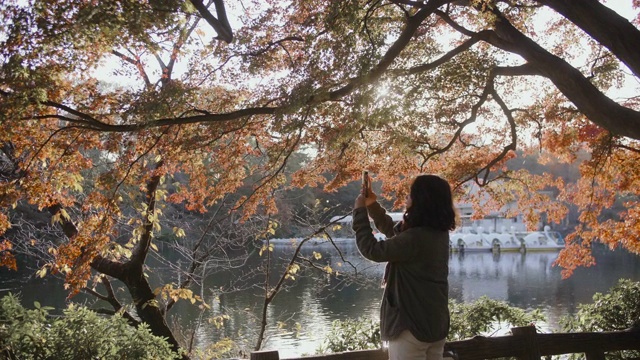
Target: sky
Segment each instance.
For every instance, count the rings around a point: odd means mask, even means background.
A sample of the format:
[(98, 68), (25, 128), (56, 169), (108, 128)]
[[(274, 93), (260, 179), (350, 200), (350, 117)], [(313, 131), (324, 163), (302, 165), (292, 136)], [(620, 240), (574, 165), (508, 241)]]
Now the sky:
[[(110, 56), (103, 62), (103, 66), (96, 70), (95, 74), (98, 79), (119, 84), (132, 84), (138, 81), (132, 81), (132, 79), (122, 76), (113, 75), (114, 68), (119, 65), (114, 56)], [(632, 8), (632, 0), (609, 0), (604, 2), (607, 6), (611, 8), (619, 14), (631, 21), (636, 17), (637, 11)], [(226, 7), (228, 12), (229, 20), (235, 31), (242, 26), (245, 8), (242, 6), (242, 2), (231, 2), (227, 1)], [(200, 26), (203, 31), (202, 41), (207, 42), (214, 35), (210, 27), (205, 21), (201, 21)], [(186, 71), (186, 61), (178, 59), (174, 75), (178, 75), (182, 72)], [(147, 60), (150, 69), (157, 69), (157, 62), (152, 58)], [(544, 27), (548, 19), (544, 14), (540, 21), (539, 27)], [(210, 8), (214, 13), (214, 7)]]

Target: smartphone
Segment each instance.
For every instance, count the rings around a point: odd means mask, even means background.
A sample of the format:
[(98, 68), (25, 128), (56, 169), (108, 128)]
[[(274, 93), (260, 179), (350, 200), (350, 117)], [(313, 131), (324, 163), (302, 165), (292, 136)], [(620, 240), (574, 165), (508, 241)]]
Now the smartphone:
[(363, 193), (365, 197), (369, 197), (370, 181), (369, 174), (367, 170), (364, 170), (362, 173), (362, 181)]

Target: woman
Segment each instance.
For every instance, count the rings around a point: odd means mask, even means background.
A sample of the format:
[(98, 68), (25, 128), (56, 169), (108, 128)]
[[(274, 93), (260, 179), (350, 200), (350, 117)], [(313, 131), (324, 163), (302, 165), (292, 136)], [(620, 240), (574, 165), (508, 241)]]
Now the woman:
[[(419, 175), (413, 180), (402, 221), (395, 226), (391, 218), (376, 200), (376, 196), (371, 189), (370, 181), (366, 181), (361, 193), (356, 199), (353, 214), (353, 223), (358, 249), (365, 258), (377, 262), (387, 262), (384, 277), (384, 291), (380, 315), (382, 341), (389, 341), (388, 350), (390, 360), (405, 359), (442, 359), (445, 341), (449, 328), (448, 287), (449, 231), (454, 229), (456, 217), (449, 184), (443, 179), (434, 175)], [(374, 238), (370, 224), (369, 215), (373, 220), (377, 229), (386, 235), (388, 239), (379, 242)]]

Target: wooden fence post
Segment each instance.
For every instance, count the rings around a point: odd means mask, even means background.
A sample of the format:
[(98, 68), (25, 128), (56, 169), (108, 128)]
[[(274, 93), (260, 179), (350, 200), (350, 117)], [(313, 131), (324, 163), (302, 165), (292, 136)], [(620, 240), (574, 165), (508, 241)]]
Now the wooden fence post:
[(517, 358), (523, 360), (540, 360), (541, 356), (536, 337), (537, 335), (535, 326), (526, 326), (524, 327), (520, 327), (512, 328), (511, 331), (514, 336), (520, 336), (524, 338), (523, 345), (524, 345), (523, 350), (524, 350), (522, 355)]
[(590, 351), (585, 353), (586, 357), (587, 360), (605, 360), (605, 355), (604, 351)]
[(250, 356), (250, 360), (279, 360), (279, 354), (277, 350), (266, 350), (268, 351), (263, 351), (251, 352)]

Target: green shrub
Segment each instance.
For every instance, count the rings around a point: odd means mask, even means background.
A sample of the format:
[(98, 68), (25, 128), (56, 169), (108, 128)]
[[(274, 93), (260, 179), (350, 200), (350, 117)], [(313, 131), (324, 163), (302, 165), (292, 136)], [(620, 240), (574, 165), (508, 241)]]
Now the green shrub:
[(237, 354), (242, 350), (237, 347), (237, 343), (228, 338), (225, 338), (210, 344), (203, 349), (194, 349), (190, 356), (191, 359), (204, 359), (208, 360), (219, 359), (227, 359), (233, 357), (233, 355)]
[(174, 359), (178, 358), (164, 339), (152, 335), (145, 325), (135, 328), (128, 324), (126, 320), (120, 316), (103, 317), (84, 307), (70, 305), (60, 317), (48, 316), (51, 308), (41, 307), (37, 302), (33, 310), (25, 309), (14, 295), (10, 294), (0, 299), (0, 357), (9, 359), (40, 360), (81, 360), (98, 359), (129, 360)]
[[(620, 279), (618, 283), (610, 289), (607, 294), (597, 293), (593, 296), (593, 303), (579, 305), (577, 313), (572, 316), (566, 316), (561, 320), (561, 324), (563, 332), (589, 332), (616, 331), (628, 329), (634, 327), (640, 327), (640, 282), (636, 282), (626, 279)], [(640, 351), (621, 351), (619, 352), (610, 352), (606, 354), (606, 359), (631, 359), (640, 357)], [(584, 358), (584, 356), (578, 355), (572, 358)]]
[[(488, 332), (495, 332), (503, 328), (529, 325), (537, 321), (545, 321), (544, 317), (539, 310), (528, 312), (519, 308), (510, 306), (505, 302), (490, 299), (486, 297), (482, 297), (471, 304), (462, 304), (451, 300), (449, 305), (451, 316), (451, 325), (448, 340), (452, 341), (470, 338), (476, 335), (492, 335)], [(382, 345), (380, 335), (379, 322), (368, 319), (349, 320), (337, 320), (332, 323), (331, 331), (325, 340), (323, 345), (317, 351), (321, 353), (371, 349), (379, 349)]]
[(597, 293), (593, 296), (593, 304), (582, 304), (578, 306), (578, 312), (573, 316), (568, 316), (563, 318), (561, 324), (564, 332), (586, 332), (609, 331), (623, 330), (636, 326), (640, 326), (640, 282), (636, 282), (626, 279), (620, 279), (617, 285), (611, 288), (607, 294)]
[(331, 353), (358, 350), (377, 349), (381, 347), (381, 341), (379, 323), (371, 319), (358, 319), (356, 320), (349, 319), (345, 320), (337, 320), (332, 323), (331, 330), (324, 343), (317, 351), (319, 353)]
[(504, 301), (494, 300), (484, 296), (471, 303), (467, 304), (457, 302), (451, 299), (449, 305), (451, 318), (450, 331), (447, 340), (452, 341), (467, 339), (477, 335), (481, 335), (490, 336), (502, 330), (509, 329), (512, 327), (527, 326), (539, 321), (546, 321), (540, 310), (536, 310), (528, 312), (520, 308), (511, 306)]

